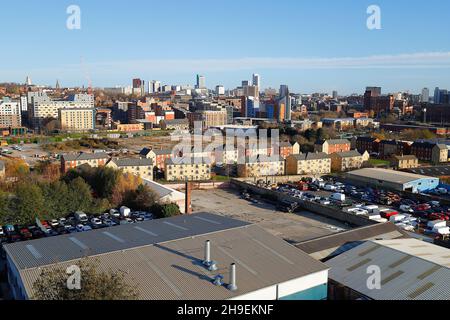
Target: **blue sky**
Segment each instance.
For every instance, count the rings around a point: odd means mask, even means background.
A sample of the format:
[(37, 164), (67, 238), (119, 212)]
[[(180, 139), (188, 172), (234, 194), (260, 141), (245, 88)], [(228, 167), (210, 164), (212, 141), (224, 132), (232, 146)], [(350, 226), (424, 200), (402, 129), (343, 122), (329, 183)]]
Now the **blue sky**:
[[(250, 79), (253, 72), (261, 74), (263, 87), (277, 87), (281, 84), (288, 84), (293, 91), (305, 93), (337, 90), (342, 93), (361, 93), (367, 85), (380, 85), (387, 92), (406, 90), (417, 92), (424, 87), (450, 87), (450, 2), (439, 0), (417, 1), (393, 0), (240, 0), (213, 1), (209, 0), (179, 1), (148, 0), (117, 1), (113, 0), (43, 0), (27, 2), (26, 6), (20, 1), (3, 2), (0, 23), (2, 34), (2, 48), (0, 55), (0, 81), (23, 81), (28, 74), (36, 84), (54, 84), (58, 78), (63, 86), (87, 84), (90, 77), (94, 86), (128, 85), (135, 76), (147, 80), (156, 79), (168, 84), (193, 84), (197, 72), (206, 75), (209, 88), (221, 83), (230, 88), (239, 85), (241, 80)], [(380, 5), (382, 15), (382, 30), (369, 31), (366, 26), (367, 7), (372, 4)], [(81, 30), (68, 30), (66, 8), (73, 3), (81, 7)]]

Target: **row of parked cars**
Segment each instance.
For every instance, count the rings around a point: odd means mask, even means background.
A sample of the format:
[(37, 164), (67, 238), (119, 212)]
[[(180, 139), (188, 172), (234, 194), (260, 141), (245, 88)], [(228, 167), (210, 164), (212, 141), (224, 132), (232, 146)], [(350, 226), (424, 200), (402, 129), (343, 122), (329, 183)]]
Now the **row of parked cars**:
[(129, 208), (123, 207), (118, 210), (113, 209), (99, 216), (88, 215), (83, 212), (78, 212), (66, 218), (42, 221), (37, 221), (36, 224), (28, 226), (12, 225), (7, 225), (0, 228), (0, 239), (1, 243), (12, 243), (20, 241), (24, 241), (46, 237), (50, 237), (72, 233), (85, 232), (97, 229), (106, 228), (125, 224), (129, 224), (152, 220), (154, 216), (150, 213), (137, 211), (133, 213)]
[[(438, 229), (429, 227), (430, 222), (448, 222), (450, 219), (450, 207), (441, 205), (440, 201), (430, 201), (425, 203), (415, 200), (402, 198), (399, 194), (389, 191), (358, 187), (347, 183), (337, 182), (332, 179), (304, 179), (303, 181), (295, 183), (282, 184), (275, 186), (264, 186), (289, 195), (303, 201), (310, 201), (341, 209), (350, 214), (359, 215), (378, 222), (384, 222), (391, 221), (403, 229), (409, 231), (414, 231), (421, 230), (426, 233), (431, 232), (435, 232), (439, 235), (445, 235), (450, 232), (446, 227), (442, 227), (442, 223), (437, 225), (441, 227)], [(322, 196), (326, 193), (317, 193), (318, 190), (331, 192), (329, 196)]]

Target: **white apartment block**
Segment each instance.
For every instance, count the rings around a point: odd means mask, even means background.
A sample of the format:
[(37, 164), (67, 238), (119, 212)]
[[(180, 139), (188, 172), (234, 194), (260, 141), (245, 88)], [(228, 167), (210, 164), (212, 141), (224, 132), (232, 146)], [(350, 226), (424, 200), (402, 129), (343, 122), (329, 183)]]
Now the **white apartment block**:
[(21, 125), (21, 117), (20, 106), (19, 102), (4, 101), (0, 100), (0, 127), (4, 128), (15, 127), (20, 127)]

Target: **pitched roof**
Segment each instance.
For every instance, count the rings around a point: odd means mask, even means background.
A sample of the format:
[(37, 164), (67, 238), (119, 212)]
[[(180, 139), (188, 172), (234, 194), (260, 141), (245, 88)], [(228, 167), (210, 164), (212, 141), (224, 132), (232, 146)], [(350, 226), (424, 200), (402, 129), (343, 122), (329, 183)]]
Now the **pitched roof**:
[(152, 159), (148, 159), (144, 158), (145, 159), (137, 158), (123, 158), (121, 159), (113, 159), (112, 161), (119, 167), (132, 167), (149, 166), (153, 166), (153, 162)]
[(318, 160), (325, 159), (330, 159), (330, 155), (327, 154), (323, 152), (318, 152), (314, 153), (304, 153), (293, 155), (291, 156), (293, 157), (298, 161)]
[(320, 260), (331, 258), (349, 250), (363, 243), (364, 241), (382, 239), (386, 240), (404, 238), (409, 238), (409, 236), (402, 230), (398, 228), (392, 223), (380, 223), (339, 233), (303, 242), (295, 245), (299, 249), (309, 254), (314, 258)]
[(418, 160), (418, 158), (414, 155), (394, 155), (393, 158), (400, 161), (403, 160)]
[(153, 151), (151, 148), (150, 148), (145, 148), (141, 150), (140, 155), (145, 156), (149, 156), (147, 155)]
[[(125, 270), (125, 281), (136, 287), (141, 300), (225, 300), (239, 297), (246, 294), (321, 272), (326, 272), (329, 268), (301, 251), (257, 226), (240, 221), (207, 213), (202, 213), (121, 226), (82, 233), (18, 243), (5, 246), (6, 252), (16, 266), (28, 296), (33, 295), (33, 284), (40, 275), (43, 268), (55, 269), (59, 267), (65, 268), (81, 258), (95, 259), (103, 270)], [(217, 274), (222, 274), (228, 282), (228, 268), (231, 263), (236, 263), (238, 291), (230, 291), (224, 286), (215, 286), (212, 281)], [(211, 253), (219, 268), (218, 272), (211, 273), (201, 265), (204, 258), (204, 247), (207, 240), (211, 240)]]
[(249, 157), (247, 156), (245, 159), (245, 163), (248, 164), (262, 163), (277, 162), (284, 162), (285, 160), (280, 156), (267, 156), (257, 155), (259, 156)]
[(347, 144), (351, 144), (351, 142), (349, 140), (345, 139), (332, 139), (328, 140), (321, 140), (316, 144), (322, 145), (326, 142), (330, 145), (336, 145)]
[(80, 153), (74, 153), (64, 154), (63, 153), (62, 158), (67, 161), (80, 161), (93, 160), (97, 160), (108, 159), (109, 155), (103, 152), (99, 153), (88, 153), (82, 152)]
[[(394, 239), (396, 240), (369, 241), (330, 260), (325, 263), (331, 267), (330, 279), (354, 290), (372, 299), (379, 300), (450, 300), (450, 250), (439, 246), (415, 239)], [(378, 266), (382, 272), (381, 286), (380, 290), (372, 290), (367, 285), (367, 271), (369, 266)]]
[(356, 150), (352, 150), (350, 151), (338, 153), (333, 154), (332, 156), (335, 156), (343, 158), (348, 158), (361, 157), (362, 155)]

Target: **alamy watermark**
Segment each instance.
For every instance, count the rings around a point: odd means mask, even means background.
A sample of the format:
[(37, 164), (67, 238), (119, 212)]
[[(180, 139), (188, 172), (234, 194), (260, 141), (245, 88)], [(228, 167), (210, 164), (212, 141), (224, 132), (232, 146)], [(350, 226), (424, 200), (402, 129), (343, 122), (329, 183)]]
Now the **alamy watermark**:
[(367, 268), (367, 273), (369, 276), (367, 280), (367, 288), (370, 290), (381, 290), (381, 270), (380, 266), (372, 265)]
[(367, 13), (369, 16), (366, 23), (368, 29), (371, 30), (380, 30), (382, 29), (381, 16), (381, 10), (380, 6), (376, 5), (370, 5), (367, 9)]
[(70, 290), (81, 290), (81, 268), (75, 265), (72, 265), (66, 269), (66, 274), (69, 275), (69, 276), (66, 283), (67, 285), (67, 289)]
[(66, 12), (69, 16), (67, 18), (66, 22), (66, 26), (68, 30), (80, 30), (81, 28), (81, 8), (77, 5), (71, 5), (67, 8)]

